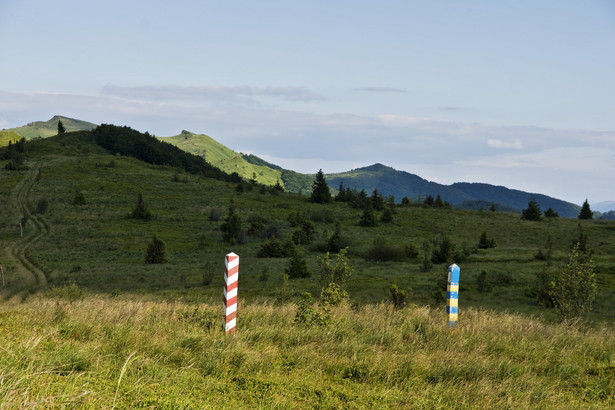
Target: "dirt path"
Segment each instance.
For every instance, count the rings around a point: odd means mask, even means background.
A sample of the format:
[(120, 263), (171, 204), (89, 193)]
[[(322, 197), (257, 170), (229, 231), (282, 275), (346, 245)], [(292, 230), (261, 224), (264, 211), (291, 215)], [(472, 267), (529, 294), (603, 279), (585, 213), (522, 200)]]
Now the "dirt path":
[(50, 233), (50, 226), (39, 216), (31, 212), (29, 208), (29, 198), (41, 168), (41, 164), (33, 164), (21, 180), (10, 193), (8, 201), (11, 211), (7, 218), (17, 225), (22, 217), (27, 217), (27, 221), (23, 229), (23, 237), (18, 236), (5, 247), (3, 258), (5, 273), (9, 267), (16, 273), (12, 277), (19, 282), (12, 285), (13, 291), (4, 294), (5, 297), (14, 295), (16, 290), (21, 292), (36, 288), (41, 288), (47, 286), (47, 279), (44, 273), (28, 255), (29, 248), (36, 242)]

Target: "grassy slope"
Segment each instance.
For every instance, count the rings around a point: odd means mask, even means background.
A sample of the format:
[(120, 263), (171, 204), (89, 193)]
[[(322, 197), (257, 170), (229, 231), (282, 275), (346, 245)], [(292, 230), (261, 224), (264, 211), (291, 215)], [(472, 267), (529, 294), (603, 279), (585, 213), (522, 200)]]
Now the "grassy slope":
[(97, 125), (84, 121), (56, 115), (48, 121), (37, 121), (23, 126), (10, 129), (19, 135), (28, 139), (33, 139), (38, 137), (45, 138), (57, 135), (57, 129), (58, 121), (61, 120), (67, 132), (86, 130), (90, 130), (96, 127)]
[(15, 143), (21, 139), (21, 136), (15, 132), (10, 130), (3, 130), (1, 131), (0, 132), (0, 147), (2, 147), (6, 146), (11, 142)]
[(82, 297), (76, 288), (64, 288), (15, 306), (0, 306), (1, 345), (0, 370), (3, 379), (0, 400), (8, 408), (60, 407), (113, 408), (461, 408), (612, 408), (615, 404), (615, 333), (612, 328), (582, 329), (560, 324), (547, 324), (525, 317), (471, 309), (464, 310), (463, 321), (453, 331), (447, 327), (443, 310), (415, 306), (396, 311), (384, 304), (354, 308), (343, 306), (333, 309), (333, 323), (325, 328), (293, 325), (294, 305), (239, 304), (237, 333), (226, 337), (220, 329), (220, 303), (194, 304), (90, 296)]
[(205, 158), (205, 160), (220, 169), (228, 173), (236, 172), (242, 177), (250, 181), (256, 174), (256, 181), (262, 184), (274, 186), (279, 179), (282, 184), (280, 171), (261, 165), (253, 164), (245, 160), (243, 156), (219, 143), (207, 135), (199, 134), (195, 134), (184, 130), (179, 136), (159, 138), (161, 140), (170, 143), (186, 151)]
[[(571, 242), (578, 234), (577, 220), (559, 219), (535, 223), (523, 221), (515, 214), (399, 207), (394, 223), (366, 229), (356, 225), (361, 212), (339, 203), (315, 206), (296, 194), (273, 196), (256, 191), (238, 194), (232, 184), (189, 175), (186, 182), (173, 182), (175, 169), (148, 165), (133, 159), (105, 154), (83, 133), (26, 144), (30, 159), (42, 167), (26, 197), (33, 209), (41, 198), (50, 202), (47, 212), (39, 217), (50, 229), (26, 250), (56, 288), (20, 304), (2, 303), (0, 342), (6, 353), (0, 357), (0, 370), (4, 379), (0, 400), (10, 407), (81, 405), (131, 407), (142, 406), (199, 407), (229, 403), (242, 407), (340, 407), (548, 407), (556, 403), (565, 407), (609, 407), (615, 405), (615, 348), (612, 317), (615, 306), (615, 270), (612, 257), (615, 222), (582, 221), (597, 264), (600, 291), (591, 318), (608, 328), (589, 330), (549, 323), (555, 312), (541, 308), (524, 291), (546, 265), (532, 257), (550, 238), (556, 256), (551, 269), (559, 270)], [(316, 277), (286, 282), (282, 276), (289, 260), (256, 258), (262, 239), (250, 236), (248, 244), (232, 246), (221, 243), (220, 222), (208, 220), (213, 209), (224, 215), (232, 198), (247, 227), (250, 217), (261, 216), (289, 237), (293, 230), (285, 219), (292, 211), (310, 211), (317, 228), (316, 244), (305, 248), (310, 269), (317, 271), (318, 243), (325, 242), (338, 221), (349, 242), (354, 273), (347, 285), (353, 306), (336, 309), (334, 325), (322, 329), (293, 326), (294, 304), (273, 304), (301, 291), (317, 292)], [(458, 246), (475, 244), (483, 230), (498, 243), (496, 248), (476, 253), (461, 265), (460, 323), (452, 333), (447, 327), (443, 306), (430, 308), (433, 283), (443, 280), (447, 266), (437, 264), (430, 273), (420, 272), (420, 261), (370, 263), (361, 256), (375, 243), (421, 246), (423, 241), (447, 232)], [(239, 335), (226, 339), (219, 330), (223, 257), (232, 250), (241, 256)], [(0, 208), (7, 209), (15, 187), (36, 167), (30, 162), (31, 169), (9, 173), (0, 162)], [(391, 283), (414, 290), (413, 302), (420, 306), (397, 311), (379, 303), (389, 298), (388, 288)], [(6, 250), (20, 243), (16, 212), (0, 213), (0, 245)], [(144, 265), (143, 260), (147, 245), (155, 233), (167, 243), (167, 265)], [(148, 223), (125, 218), (142, 192), (156, 218)], [(6, 298), (23, 288), (24, 274), (5, 261)], [(492, 278), (511, 278), (511, 284), (495, 284), (493, 293), (479, 294), (475, 279), (482, 269)], [(87, 206), (72, 205), (76, 192), (85, 192)], [(507, 315), (504, 311), (543, 316), (539, 319)], [(91, 296), (73, 302), (85, 288)], [(35, 227), (28, 221), (25, 236)], [(214, 280), (203, 284), (210, 272)]]

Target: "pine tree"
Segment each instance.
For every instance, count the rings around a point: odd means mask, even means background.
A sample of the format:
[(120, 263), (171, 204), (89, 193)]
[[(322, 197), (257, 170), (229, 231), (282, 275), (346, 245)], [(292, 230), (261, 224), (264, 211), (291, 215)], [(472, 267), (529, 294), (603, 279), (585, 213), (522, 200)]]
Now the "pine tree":
[(165, 257), (166, 247), (165, 243), (156, 236), (158, 235), (154, 235), (152, 242), (148, 245), (145, 257), (145, 262), (149, 264), (160, 264), (168, 262)]
[(58, 134), (62, 134), (65, 133), (66, 130), (61, 120), (59, 120), (58, 123), (57, 128)]
[(321, 168), (316, 175), (316, 177), (314, 181), (312, 187), (311, 201), (315, 203), (327, 203), (331, 202), (331, 195), (329, 187), (324, 177), (324, 174)]
[(527, 220), (533, 221), (537, 221), (542, 219), (542, 212), (539, 205), (533, 197), (528, 203), (528, 208), (522, 211), (522, 219)]
[(302, 251), (299, 247), (295, 247), (293, 251), (293, 255), (290, 260), (287, 268), (285, 272), (289, 279), (302, 278), (310, 277), (313, 273), (308, 269), (305, 256)]
[(589, 219), (593, 219), (593, 213), (590, 208), (590, 206), (587, 199), (586, 199), (582, 206), (582, 208), (578, 216), (578, 219), (583, 219), (587, 220)]
[(149, 220), (152, 218), (152, 214), (150, 210), (149, 211), (141, 193), (139, 192), (136, 206), (130, 214), (130, 218), (139, 219)]

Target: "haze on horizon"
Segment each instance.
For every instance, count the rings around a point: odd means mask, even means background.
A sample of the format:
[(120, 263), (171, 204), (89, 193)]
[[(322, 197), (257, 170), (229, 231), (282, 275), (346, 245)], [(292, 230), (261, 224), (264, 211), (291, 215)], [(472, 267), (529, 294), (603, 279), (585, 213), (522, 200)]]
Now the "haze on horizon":
[(11, 128), (61, 115), (97, 123), (116, 123), (163, 136), (177, 135), (184, 129), (209, 135), (234, 150), (254, 154), (286, 168), (306, 173), (343, 171), (379, 162), (440, 183), (483, 182), (544, 194), (579, 204), (587, 198), (593, 203), (615, 199), (615, 79), (610, 72), (615, 65), (615, 3), (606, 0), (518, 2), (393, 1), (283, 2), (142, 1), (111, 1), (95, 3), (77, 1), (9, 0), (0, 3), (0, 42), (4, 59), (0, 84), (0, 128)]

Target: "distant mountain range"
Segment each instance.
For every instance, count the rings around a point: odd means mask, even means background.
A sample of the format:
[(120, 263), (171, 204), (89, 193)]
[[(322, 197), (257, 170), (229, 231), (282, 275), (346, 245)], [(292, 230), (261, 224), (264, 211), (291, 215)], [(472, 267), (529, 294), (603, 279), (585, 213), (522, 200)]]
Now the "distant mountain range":
[[(460, 182), (449, 185), (428, 181), (416, 175), (380, 164), (376, 164), (341, 173), (324, 174), (332, 190), (337, 190), (342, 183), (345, 188), (363, 189), (370, 195), (376, 189), (386, 197), (393, 195), (399, 202), (404, 196), (415, 201), (430, 195), (434, 197), (438, 195), (444, 200), (461, 209), (489, 209), (493, 204), (498, 211), (518, 212), (526, 207), (530, 199), (535, 199), (543, 210), (551, 208), (564, 217), (577, 217), (581, 206), (540, 194), (532, 193), (481, 183), (466, 183)], [(158, 138), (186, 151), (202, 157), (211, 164), (227, 173), (235, 172), (245, 179), (253, 179), (262, 184), (273, 185), (279, 180), (287, 190), (293, 192), (310, 192), (314, 176), (283, 169), (277, 165), (269, 163), (256, 156), (239, 153), (228, 148), (206, 135), (183, 131), (178, 136)], [(57, 123), (61, 120), (67, 132), (94, 129), (96, 124), (60, 116), (55, 116), (48, 121), (34, 122), (21, 127), (0, 131), (0, 144), (5, 145), (11, 140), (15, 140), (21, 137), (28, 139), (57, 135)], [(591, 208), (595, 211), (606, 212), (615, 208), (615, 201), (597, 204)]]

